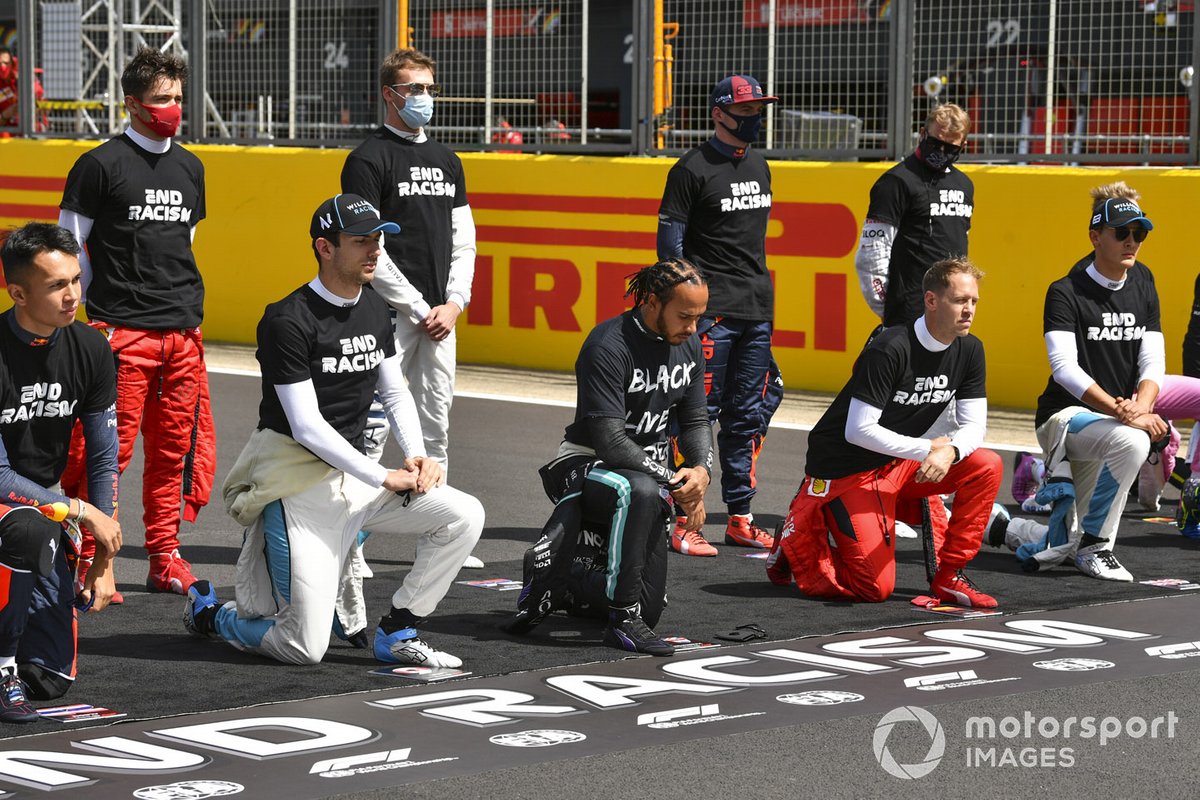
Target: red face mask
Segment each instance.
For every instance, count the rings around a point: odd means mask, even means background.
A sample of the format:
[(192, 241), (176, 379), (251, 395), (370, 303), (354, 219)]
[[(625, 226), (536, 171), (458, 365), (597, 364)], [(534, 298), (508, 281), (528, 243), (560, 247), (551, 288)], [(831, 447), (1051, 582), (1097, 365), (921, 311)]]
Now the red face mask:
[(156, 134), (165, 138), (173, 137), (177, 132), (181, 122), (182, 114), (182, 108), (178, 103), (160, 107), (148, 106), (135, 100), (139, 106), (149, 114), (149, 121), (143, 120), (147, 127)]

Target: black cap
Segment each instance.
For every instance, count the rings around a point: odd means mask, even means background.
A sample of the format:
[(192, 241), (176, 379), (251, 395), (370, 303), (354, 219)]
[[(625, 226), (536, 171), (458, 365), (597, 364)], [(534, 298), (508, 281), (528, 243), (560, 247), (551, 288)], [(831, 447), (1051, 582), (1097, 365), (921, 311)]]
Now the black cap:
[(1121, 228), (1133, 222), (1140, 222), (1146, 231), (1153, 230), (1153, 225), (1134, 200), (1122, 198), (1109, 198), (1096, 210), (1091, 219), (1090, 228), (1098, 228), (1104, 226), (1115, 228)]
[(314, 214), (310, 226), (310, 235), (312, 239), (327, 238), (341, 232), (357, 236), (368, 235), (379, 231), (397, 235), (401, 228), (395, 223), (381, 221), (378, 210), (367, 200), (355, 194), (339, 194), (321, 204)]

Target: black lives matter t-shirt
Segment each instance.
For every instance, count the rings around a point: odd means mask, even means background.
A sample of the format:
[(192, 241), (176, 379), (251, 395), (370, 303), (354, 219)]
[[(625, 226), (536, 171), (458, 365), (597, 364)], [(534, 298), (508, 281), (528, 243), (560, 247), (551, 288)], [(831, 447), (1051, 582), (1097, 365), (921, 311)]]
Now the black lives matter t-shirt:
[[(1125, 283), (1119, 291), (1100, 285), (1083, 269), (1075, 270), (1051, 284), (1047, 291), (1044, 308), (1044, 332), (1063, 331), (1074, 333), (1079, 366), (1110, 396), (1130, 397), (1136, 390), (1140, 373), (1138, 359), (1144, 333), (1148, 331), (1161, 332), (1159, 301), (1152, 273), (1140, 262), (1128, 271)], [(1051, 376), (1038, 402), (1034, 425), (1040, 426), (1061, 409), (1082, 404)]]
[(741, 159), (731, 159), (721, 154), (708, 142), (684, 155), (669, 171), (659, 213), (687, 224), (682, 253), (705, 272), (709, 282), (708, 314), (748, 320), (774, 320), (774, 288), (766, 265), (765, 238), (772, 203), (771, 174), (765, 159), (753, 148)]
[(152, 154), (123, 134), (82, 155), (69, 172), (61, 207), (94, 220), (87, 244), (93, 275), (85, 303), (89, 318), (121, 326), (154, 330), (198, 328), (203, 318), (204, 285), (191, 249), (191, 229), (206, 216), (203, 166), (198, 158), (175, 143), (163, 154)]
[(565, 429), (565, 440), (594, 449), (586, 419), (597, 417), (625, 419), (625, 433), (659, 465), (666, 465), (669, 448), (668, 424), (672, 409), (693, 407), (701, 417), (705, 403), (704, 384), (704, 362), (698, 337), (694, 336), (681, 345), (673, 346), (645, 328), (640, 310), (635, 308), (596, 326), (588, 336), (576, 361), (577, 395), (575, 420)]
[(381, 218), (399, 224), (401, 233), (385, 235), (385, 247), (391, 259), (432, 307), (445, 303), (452, 251), (452, 210), (468, 204), (464, 173), (459, 157), (443, 145), (432, 140), (416, 143), (398, 136), (381, 126), (348, 156), (341, 174), (342, 192), (357, 194), (377, 205)]
[(105, 337), (97, 331), (77, 321), (48, 339), (33, 339), (30, 345), (15, 329), (12, 310), (0, 315), (0, 431), (10, 463), (18, 474), (47, 488), (60, 480), (68, 458), (68, 449), (74, 423), (83, 415), (102, 412), (116, 403), (116, 371), (112, 352)]
[(313, 380), (321, 414), (339, 434), (361, 451), (367, 415), (377, 383), (378, 365), (387, 357), (396, 353), (387, 303), (373, 291), (363, 290), (356, 305), (336, 306), (321, 297), (307, 284), (281, 300), (268, 306), (257, 328), (257, 357), (262, 371), (262, 397), (259, 426), (292, 437), (291, 429), (274, 387)]
[(894, 457), (857, 446), (846, 441), (845, 432), (851, 400), (856, 399), (882, 410), (880, 425), (905, 436), (919, 437), (925, 434), (952, 401), (986, 397), (986, 368), (983, 344), (973, 335), (955, 338), (949, 347), (940, 352), (930, 352), (917, 339), (913, 324), (887, 329), (874, 340), (858, 359), (851, 378), (810, 433), (806, 472), (809, 476), (831, 479), (876, 469), (890, 462)]
[(897, 230), (888, 267), (888, 284), (883, 320), (884, 326), (905, 325), (915, 322), (924, 312), (922, 281), (924, 274), (933, 263), (951, 256), (966, 256), (973, 209), (973, 182), (953, 165), (948, 171), (935, 171), (911, 154), (879, 178), (872, 187), (867, 219), (894, 225)]

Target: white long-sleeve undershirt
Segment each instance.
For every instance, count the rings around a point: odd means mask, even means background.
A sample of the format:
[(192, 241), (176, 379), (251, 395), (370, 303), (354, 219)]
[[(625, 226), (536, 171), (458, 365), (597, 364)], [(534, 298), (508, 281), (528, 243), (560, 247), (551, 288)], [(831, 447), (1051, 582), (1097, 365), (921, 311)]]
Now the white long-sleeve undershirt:
[[(353, 447), (322, 415), (313, 381), (309, 379), (298, 383), (274, 385), (294, 439), (331, 466), (347, 473), (372, 486), (381, 486), (389, 470)], [(384, 359), (378, 367), (376, 390), (387, 414), (396, 440), (408, 457), (422, 457), (426, 455), (416, 406), (401, 368), (401, 360), (398, 354)], [(318, 278), (308, 284), (321, 297), (332, 304), (342, 306), (347, 304), (346, 299), (333, 296), (320, 282)]]
[[(932, 440), (900, 434), (880, 424), (882, 409), (853, 397), (850, 403), (844, 435), (847, 441), (862, 448), (897, 458), (921, 461), (930, 454)], [(982, 444), (986, 434), (987, 404), (986, 398), (955, 399), (956, 418), (959, 426), (951, 437), (951, 443), (958, 451), (960, 460), (967, 457)], [(950, 346), (937, 340), (929, 331), (924, 316), (913, 325), (919, 345), (932, 352), (941, 352)]]

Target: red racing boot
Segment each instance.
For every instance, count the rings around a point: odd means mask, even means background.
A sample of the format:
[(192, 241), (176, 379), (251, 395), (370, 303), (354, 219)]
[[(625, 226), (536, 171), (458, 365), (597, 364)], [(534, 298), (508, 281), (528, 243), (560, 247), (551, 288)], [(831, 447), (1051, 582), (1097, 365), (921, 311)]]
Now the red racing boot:
[(726, 544), (762, 549), (772, 549), (774, 545), (774, 537), (765, 530), (754, 524), (752, 515), (730, 515), (725, 532), (724, 540)]
[(146, 582), (147, 589), (151, 592), (185, 595), (196, 579), (192, 572), (190, 563), (183, 559), (177, 549), (165, 554), (151, 554), (149, 572)]
[(998, 602), (992, 597), (982, 592), (966, 577), (961, 568), (955, 569), (940, 567), (931, 584), (931, 591), (937, 599), (947, 603), (973, 608), (994, 608), (998, 606)]
[(685, 528), (686, 517), (677, 517), (675, 528), (670, 539), (670, 548), (684, 555), (704, 557), (714, 557), (718, 555), (718, 550), (709, 542), (703, 536), (699, 531), (690, 531)]

